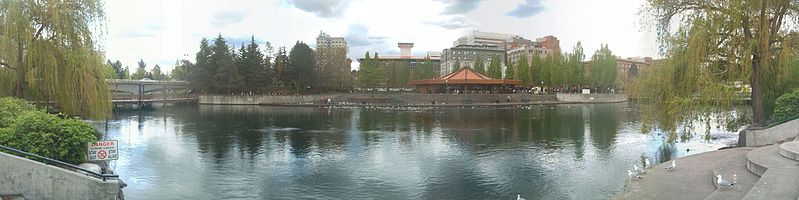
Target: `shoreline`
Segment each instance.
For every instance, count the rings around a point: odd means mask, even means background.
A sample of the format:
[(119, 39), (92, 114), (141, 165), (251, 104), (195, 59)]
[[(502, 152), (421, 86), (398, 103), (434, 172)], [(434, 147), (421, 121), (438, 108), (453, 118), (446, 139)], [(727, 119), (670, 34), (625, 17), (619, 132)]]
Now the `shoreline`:
[[(471, 94), (467, 96), (459, 94), (345, 94), (292, 95), (278, 96), (201, 95), (197, 103), (201, 105), (250, 105), (273, 106), (300, 107), (341, 106), (364, 107), (459, 107), (471, 106), (494, 107), (561, 104), (589, 103), (617, 103), (630, 101), (625, 94), (587, 94), (559, 93), (557, 94), (538, 95), (530, 94)], [(326, 102), (333, 101), (332, 105)]]
[[(366, 107), (389, 108), (436, 108), (440, 107), (444, 108), (463, 107), (516, 107), (521, 106), (544, 105), (578, 104), (603, 104), (626, 103), (626, 101), (620, 102), (576, 102), (554, 101), (549, 101), (545, 102), (514, 103), (483, 103), (461, 104), (368, 104), (355, 103), (349, 104), (296, 104), (278, 103), (256, 104), (259, 106), (288, 107)], [(213, 104), (217, 106), (222, 104)], [(227, 105), (235, 105), (233, 104), (224, 104)]]

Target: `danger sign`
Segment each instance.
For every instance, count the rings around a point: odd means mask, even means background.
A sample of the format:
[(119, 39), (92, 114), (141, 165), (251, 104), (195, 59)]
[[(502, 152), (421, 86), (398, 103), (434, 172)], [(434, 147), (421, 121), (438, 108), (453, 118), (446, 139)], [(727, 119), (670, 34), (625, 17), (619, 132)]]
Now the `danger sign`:
[(88, 143), (88, 151), (87, 156), (89, 161), (117, 160), (118, 156), (117, 141), (115, 140), (110, 140), (108, 141), (100, 141), (92, 142)]

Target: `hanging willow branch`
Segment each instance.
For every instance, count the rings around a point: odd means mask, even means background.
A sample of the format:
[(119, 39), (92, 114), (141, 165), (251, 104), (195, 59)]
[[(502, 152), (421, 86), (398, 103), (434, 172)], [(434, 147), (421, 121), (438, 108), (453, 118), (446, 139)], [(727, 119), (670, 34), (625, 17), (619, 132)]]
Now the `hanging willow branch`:
[(0, 78), (11, 83), (11, 88), (1, 88), (0, 94), (12, 94), (17, 97), (32, 100), (54, 101), (61, 110), (70, 114), (99, 119), (107, 117), (110, 113), (110, 96), (103, 75), (103, 56), (96, 48), (93, 30), (100, 30), (105, 19), (101, 0), (89, 0), (73, 1), (65, 0), (43, 1), (17, 0), (0, 0), (0, 57), (6, 69), (0, 67)]
[(741, 122), (741, 112), (732, 109), (735, 99), (748, 94), (745, 86), (751, 86), (752, 112), (751, 122), (757, 125), (763, 125), (770, 114), (776, 97), (788, 89), (799, 86), (784, 84), (788, 81), (799, 77), (788, 77), (788, 68), (799, 68), (792, 59), (798, 55), (793, 40), (799, 17), (799, 2), (788, 0), (648, 0), (641, 12), (645, 19), (655, 19), (643, 24), (653, 26), (657, 32), (662, 52), (666, 59), (660, 62), (660, 66), (646, 73), (629, 91), (633, 97), (649, 100), (654, 106), (645, 106), (644, 128), (659, 128), (672, 133), (670, 139), (676, 138), (676, 132), (693, 132), (693, 124), (697, 121), (706, 123), (712, 116), (725, 118), (720, 124)]

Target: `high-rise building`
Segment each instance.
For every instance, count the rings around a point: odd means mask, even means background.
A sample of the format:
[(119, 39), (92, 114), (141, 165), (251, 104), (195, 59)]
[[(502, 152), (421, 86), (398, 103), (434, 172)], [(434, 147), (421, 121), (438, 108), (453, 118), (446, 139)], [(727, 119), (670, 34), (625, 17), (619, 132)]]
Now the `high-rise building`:
[(447, 74), (452, 73), (455, 66), (464, 67), (475, 68), (477, 59), (479, 57), (481, 58), (485, 69), (487, 69), (492, 58), (499, 58), (502, 66), (505, 62), (505, 52), (502, 48), (492, 45), (459, 45), (448, 49), (444, 49), (441, 56), (441, 61), (440, 74)]
[(322, 80), (326, 80), (330, 83), (324, 87), (335, 89), (343, 89), (351, 86), (352, 80), (351, 71), (351, 60), (347, 58), (348, 48), (346, 40), (342, 37), (333, 37), (321, 31), (318, 37), (317, 36), (316, 50), (314, 54), (316, 63), (315, 64), (318, 71), (319, 69)]
[[(505, 62), (506, 58), (505, 53), (508, 44), (512, 44), (519, 45), (525, 43), (524, 38), (510, 34), (487, 32), (483, 32), (475, 30), (460, 38), (453, 42), (453, 47), (442, 51), (440, 74), (447, 74), (451, 73), (453, 68), (457, 63), (462, 67), (467, 67), (474, 68), (477, 57), (481, 57), (485, 67), (490, 61), (491, 57), (499, 56), (501, 60), (501, 69), (504, 74), (505, 68)], [(532, 41), (526, 40), (531, 43)]]
[(557, 52), (561, 52), (560, 51), (559, 41), (558, 38), (551, 35), (536, 39), (535, 43), (532, 45), (540, 48), (551, 49)]
[(319, 48), (348, 48), (347, 42), (346, 41), (344, 37), (332, 37), (324, 32), (320, 32), (320, 33), (316, 40), (316, 47)]
[[(506, 54), (508, 63), (508, 66), (514, 66), (518, 65), (518, 61), (520, 60), (521, 56), (526, 56), (527, 61), (529, 67), (532, 63), (533, 56), (542, 57), (550, 56), (560, 52), (559, 40), (555, 37), (550, 35), (551, 36), (546, 36), (527, 43), (523, 40), (519, 40), (519, 42), (515, 42), (509, 43)], [(530, 72), (533, 73), (538, 73), (536, 72)]]
[(453, 46), (466, 45), (486, 45), (495, 46), (503, 49), (507, 41), (511, 40), (514, 35), (508, 34), (497, 33), (489, 32), (483, 32), (474, 30), (467, 35), (460, 38), (453, 42)]

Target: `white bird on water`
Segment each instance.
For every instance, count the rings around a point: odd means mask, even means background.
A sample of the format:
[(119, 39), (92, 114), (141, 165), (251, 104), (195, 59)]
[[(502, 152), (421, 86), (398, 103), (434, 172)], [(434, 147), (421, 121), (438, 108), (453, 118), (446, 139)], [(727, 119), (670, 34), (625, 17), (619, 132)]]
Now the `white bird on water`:
[(520, 194), (517, 194), (517, 199), (515, 200), (525, 200), (525, 199), (520, 197)]
[(717, 184), (721, 187), (732, 187), (734, 184), (727, 181), (722, 178), (722, 175), (717, 175)]
[(645, 158), (644, 168), (649, 168), (651, 167), (651, 163), (649, 159), (647, 158)]
[(676, 160), (672, 160), (671, 164), (670, 166), (665, 168), (666, 170), (671, 171), (675, 169), (676, 167)]

